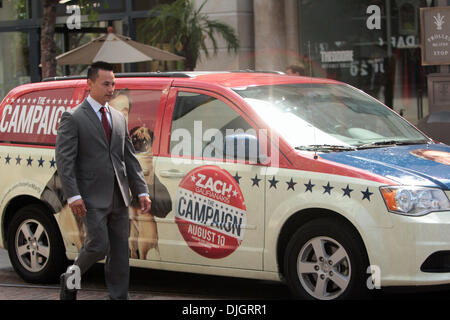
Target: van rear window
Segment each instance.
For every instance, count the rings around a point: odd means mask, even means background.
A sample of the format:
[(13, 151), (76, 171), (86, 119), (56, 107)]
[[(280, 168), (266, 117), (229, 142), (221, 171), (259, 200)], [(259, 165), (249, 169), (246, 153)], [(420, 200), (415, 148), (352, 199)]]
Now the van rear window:
[(49, 145), (54, 145), (56, 141), (57, 130), (60, 117), (65, 111), (70, 109), (81, 102), (73, 100), (74, 88), (60, 88), (57, 89), (34, 91), (15, 98), (7, 98), (0, 112), (1, 116), (0, 125), (0, 142), (7, 143)]

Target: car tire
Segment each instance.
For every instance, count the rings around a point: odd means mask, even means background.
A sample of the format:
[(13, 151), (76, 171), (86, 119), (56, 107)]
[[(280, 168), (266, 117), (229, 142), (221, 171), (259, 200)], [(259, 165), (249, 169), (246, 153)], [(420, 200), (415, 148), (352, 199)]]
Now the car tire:
[(354, 230), (344, 223), (337, 219), (324, 219), (320, 218), (305, 224), (296, 231), (287, 246), (284, 259), (285, 276), (291, 290), (295, 297), (300, 299), (317, 300), (367, 299), (368, 291), (365, 280), (370, 276), (366, 272), (368, 265), (368, 260), (364, 249)]
[(19, 210), (14, 216), (8, 228), (8, 252), (11, 263), (16, 272), (26, 281), (32, 283), (54, 283), (58, 281), (60, 275), (64, 270), (67, 265), (67, 259), (65, 253), (65, 248), (56, 222), (51, 215), (45, 212), (43, 208), (35, 205), (30, 205)]

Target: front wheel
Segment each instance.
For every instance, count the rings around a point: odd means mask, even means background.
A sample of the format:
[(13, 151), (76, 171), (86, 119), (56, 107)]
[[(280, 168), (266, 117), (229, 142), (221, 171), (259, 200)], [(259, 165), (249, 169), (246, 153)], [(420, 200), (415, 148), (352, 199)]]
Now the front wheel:
[(310, 222), (301, 227), (294, 235), (288, 244), (285, 256), (285, 275), (291, 290), (297, 298), (327, 300), (357, 298), (364, 298), (367, 293), (365, 274), (368, 264), (365, 252), (354, 231), (344, 224), (334, 219), (318, 219)]
[(40, 207), (31, 205), (20, 209), (15, 215), (8, 229), (8, 253), (12, 264), (15, 270), (25, 281), (33, 283), (51, 283), (57, 281), (61, 272), (63, 272), (67, 262), (63, 243), (56, 222), (46, 213)]

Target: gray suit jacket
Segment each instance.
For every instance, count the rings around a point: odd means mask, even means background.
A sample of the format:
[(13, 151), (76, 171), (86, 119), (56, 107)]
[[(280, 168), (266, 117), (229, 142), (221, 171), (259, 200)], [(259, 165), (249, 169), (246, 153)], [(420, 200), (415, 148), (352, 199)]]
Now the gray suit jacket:
[(128, 133), (126, 120), (122, 114), (110, 107), (112, 127), (111, 141), (109, 145), (101, 122), (88, 102), (84, 100), (80, 105), (70, 111), (63, 114), (60, 120), (56, 142), (56, 163), (63, 190), (67, 199), (76, 195), (81, 195), (87, 208), (107, 208), (111, 205), (114, 191), (114, 179), (116, 178), (126, 206), (130, 205), (130, 188), (133, 195), (137, 196), (142, 193), (149, 193), (144, 177), (141, 166), (135, 155), (135, 151)]

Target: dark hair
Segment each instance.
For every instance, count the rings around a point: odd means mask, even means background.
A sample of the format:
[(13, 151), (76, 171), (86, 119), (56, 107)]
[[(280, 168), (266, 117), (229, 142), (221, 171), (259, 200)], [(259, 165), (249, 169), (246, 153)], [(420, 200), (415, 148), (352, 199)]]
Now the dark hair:
[(91, 80), (91, 81), (95, 81), (97, 79), (99, 70), (113, 71), (113, 65), (103, 61), (97, 61), (90, 65), (90, 66), (87, 73), (87, 78)]
[(291, 65), (287, 67), (286, 70), (290, 69), (291, 70), (295, 73), (298, 73), (300, 76), (305, 75), (305, 68), (303, 66), (299, 65)]

